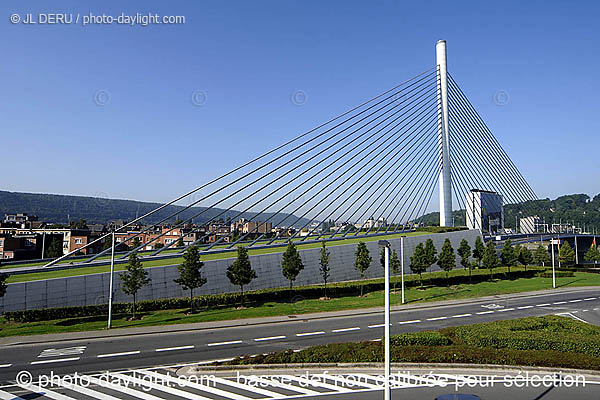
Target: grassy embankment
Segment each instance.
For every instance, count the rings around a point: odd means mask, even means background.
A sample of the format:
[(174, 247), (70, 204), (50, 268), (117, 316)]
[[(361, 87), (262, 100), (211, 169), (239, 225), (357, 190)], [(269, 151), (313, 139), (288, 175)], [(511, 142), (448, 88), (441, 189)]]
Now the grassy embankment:
[[(138, 327), (227, 320), (286, 315), (298, 315), (307, 313), (378, 307), (383, 305), (383, 291), (374, 290), (359, 298), (356, 294), (336, 296), (335, 284), (329, 286), (328, 294), (333, 298), (326, 300), (315, 298), (302, 299), (303, 288), (297, 288), (295, 301), (291, 304), (289, 295), (282, 296), (277, 300), (246, 303), (243, 309), (232, 305), (204, 307), (194, 314), (188, 314), (189, 308), (173, 309), (143, 312), (140, 320), (128, 320), (129, 314), (119, 313), (113, 315), (113, 326), (117, 328), (124, 327)], [(410, 275), (406, 277), (407, 288), (406, 293), (407, 302), (412, 303), (445, 300), (473, 298), (492, 295), (532, 291), (552, 288), (552, 279), (537, 276), (528, 278), (507, 279), (505, 268), (495, 269), (495, 281), (487, 281), (487, 270), (473, 270), (475, 284), (464, 283), (448, 286), (443, 286), (445, 273), (439, 272), (424, 275), (426, 285), (422, 290), (418, 286), (418, 276)], [(9, 322), (0, 316), (0, 336), (11, 336), (96, 330), (104, 329), (106, 324), (106, 315), (87, 317), (69, 318), (32, 322)], [(573, 277), (565, 277), (557, 278), (557, 286), (568, 287), (600, 285), (600, 274), (576, 272)], [(450, 273), (450, 277), (465, 280), (465, 270), (455, 270)], [(400, 304), (401, 296), (398, 291), (391, 295), (391, 304)], [(427, 285), (429, 278), (437, 279), (438, 286)], [(381, 285), (381, 279), (365, 281), (365, 284), (373, 283)], [(511, 272), (523, 271), (523, 267), (512, 267)], [(398, 283), (398, 277), (394, 277), (393, 281)]]
[[(103, 265), (104, 266), (77, 267), (61, 270), (13, 275), (9, 276), (7, 283), (14, 283), (47, 279), (103, 273), (109, 272), (109, 266)], [(147, 268), (179, 264), (183, 261), (183, 257), (176, 257), (166, 259), (147, 261), (143, 261), (143, 266)], [(352, 244), (362, 241), (366, 242), (379, 240), (382, 236), (374, 236), (363, 238), (351, 238), (327, 243), (329, 247)], [(202, 261), (232, 258), (236, 255), (236, 249), (226, 252), (202, 254)], [(249, 249), (249, 255), (255, 255), (277, 253), (282, 253), (285, 249), (284, 245), (275, 247), (254, 249)], [(385, 239), (391, 239), (403, 236), (415, 236), (427, 234), (429, 232), (407, 232), (409, 233), (387, 235)], [(300, 250), (320, 247), (321, 243), (310, 243), (306, 244), (300, 244), (296, 247)], [(115, 271), (121, 271), (125, 269), (125, 264), (115, 264)], [(19, 266), (12, 266), (9, 268), (14, 268)]]

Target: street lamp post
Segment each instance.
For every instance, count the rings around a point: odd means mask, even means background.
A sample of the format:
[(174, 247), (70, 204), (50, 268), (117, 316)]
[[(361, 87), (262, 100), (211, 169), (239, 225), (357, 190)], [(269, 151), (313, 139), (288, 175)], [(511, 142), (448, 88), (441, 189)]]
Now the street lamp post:
[(109, 293), (108, 316), (108, 322), (107, 329), (111, 329), (112, 317), (112, 312), (113, 292), (114, 270), (114, 264), (115, 242), (115, 232), (113, 231), (112, 235), (111, 258), (110, 270), (109, 283)]
[(556, 288), (555, 268), (555, 256), (554, 245), (555, 239), (551, 238), (550, 244), (551, 242), (552, 258), (552, 268), (553, 284), (553, 288)]
[(384, 248), (385, 256), (384, 269), (385, 291), (384, 296), (385, 302), (384, 333), (384, 373), (385, 377), (384, 392), (384, 400), (391, 400), (390, 385), (391, 368), (390, 351), (390, 278), (389, 263), (390, 243), (385, 240), (379, 240), (378, 242), (379, 246)]
[(401, 255), (401, 303), (404, 304), (405, 302), (405, 291), (404, 270), (404, 236), (401, 236), (400, 240), (401, 244), (401, 247), (400, 251)]

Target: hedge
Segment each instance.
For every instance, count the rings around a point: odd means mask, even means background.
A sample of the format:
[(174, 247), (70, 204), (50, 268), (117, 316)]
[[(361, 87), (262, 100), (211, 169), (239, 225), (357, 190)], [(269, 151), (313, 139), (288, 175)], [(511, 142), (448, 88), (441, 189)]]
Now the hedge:
[(390, 336), (390, 344), (394, 346), (412, 346), (416, 345), (431, 346), (444, 346), (449, 345), (452, 343), (451, 339), (436, 331), (425, 331), (421, 332), (406, 333), (399, 335), (394, 335)]
[[(105, 304), (93, 305), (78, 306), (5, 312), (4, 316), (7, 320), (17, 322), (31, 322), (70, 318), (76, 318), (106, 315), (109, 307)], [(294, 288), (292, 293), (286, 288), (267, 289), (245, 292), (245, 298), (246, 304), (266, 302), (288, 302), (292, 296), (298, 299), (317, 299), (323, 295), (323, 285), (313, 285)], [(188, 297), (137, 301), (135, 310), (142, 312), (186, 308), (190, 306), (190, 301)], [(225, 293), (220, 294), (197, 296), (193, 298), (196, 306), (203, 307), (220, 307), (238, 305), (241, 301), (241, 293)], [(468, 271), (458, 269), (447, 280), (442, 272), (436, 272), (424, 277), (424, 281), (431, 285), (438, 286), (465, 284), (469, 283)], [(360, 292), (361, 281), (353, 281), (327, 285), (327, 295), (334, 298), (338, 297), (357, 296)], [(382, 279), (375, 279), (362, 281), (364, 293), (384, 290), (384, 283)], [(511, 272), (511, 278), (532, 278), (540, 271), (534, 267), (526, 271), (520, 270)], [(489, 277), (488, 270), (472, 270), (472, 283), (487, 281)], [(114, 303), (113, 308), (113, 314), (128, 313), (133, 303)], [(419, 275), (406, 275), (405, 280), (405, 287), (411, 287), (419, 286)], [(396, 276), (390, 281), (400, 283), (400, 277)], [(503, 276), (503, 273), (495, 273), (496, 278)]]
[(532, 317), (506, 321), (497, 321), (467, 326), (462, 326), (454, 328), (447, 328), (444, 332), (450, 336), (454, 336), (463, 343), (472, 346), (486, 348), (524, 350), (553, 350), (563, 352), (580, 353), (600, 358), (600, 327), (557, 316), (546, 316), (544, 317)]
[[(559, 270), (555, 271), (554, 276), (557, 278), (570, 277), (574, 277), (574, 272), (572, 271), (566, 271)], [(545, 278), (551, 278), (553, 277), (553, 273), (550, 269), (550, 271), (546, 270), (548, 271), (541, 272), (537, 275), (540, 277)]]

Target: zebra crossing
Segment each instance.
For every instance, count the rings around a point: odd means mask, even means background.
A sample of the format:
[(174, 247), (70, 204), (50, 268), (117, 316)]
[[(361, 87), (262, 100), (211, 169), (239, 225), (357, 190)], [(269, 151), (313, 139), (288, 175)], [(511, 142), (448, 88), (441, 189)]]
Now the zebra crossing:
[[(353, 374), (345, 373), (336, 374), (326, 371), (293, 375), (290, 370), (278, 373), (254, 375), (240, 372), (216, 373), (180, 375), (172, 368), (159, 368), (157, 369), (141, 369), (88, 375), (80, 374), (58, 377), (40, 377), (28, 379), (18, 379), (15, 385), (0, 387), (0, 400), (52, 399), (57, 400), (75, 400), (84, 399), (117, 400), (139, 399), (150, 400), (184, 399), (197, 400), (258, 400), (299, 398), (382, 390), (383, 386), (382, 376), (363, 372)], [(412, 381), (394, 381), (394, 389), (421, 387), (434, 381), (436, 376), (414, 379), (414, 376), (405, 374), (405, 378), (412, 378)], [(452, 381), (451, 375), (445, 375), (446, 381)], [(403, 376), (399, 371), (396, 376)]]

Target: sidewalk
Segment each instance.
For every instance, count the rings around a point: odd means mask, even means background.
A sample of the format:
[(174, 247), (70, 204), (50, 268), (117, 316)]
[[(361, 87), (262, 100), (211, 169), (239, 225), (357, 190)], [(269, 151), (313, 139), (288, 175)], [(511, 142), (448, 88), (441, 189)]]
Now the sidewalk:
[[(112, 330), (100, 330), (24, 336), (17, 336), (0, 338), (0, 347), (15, 345), (36, 344), (47, 342), (54, 342), (80, 340), (105, 339), (105, 338), (147, 335), (159, 334), (234, 327), (252, 326), (268, 324), (292, 322), (302, 320), (312, 320), (374, 314), (383, 313), (383, 307), (375, 308), (351, 309), (345, 310), (317, 313), (277, 316), (221, 321), (166, 325), (129, 328), (116, 328)], [(493, 301), (517, 299), (527, 297), (532, 297), (553, 294), (565, 294), (591, 290), (600, 291), (600, 287), (594, 286), (585, 287), (550, 289), (536, 291), (497, 295), (467, 299), (438, 301), (434, 302), (425, 302), (393, 306), (391, 308), (392, 312), (412, 311), (416, 310), (482, 303)]]

